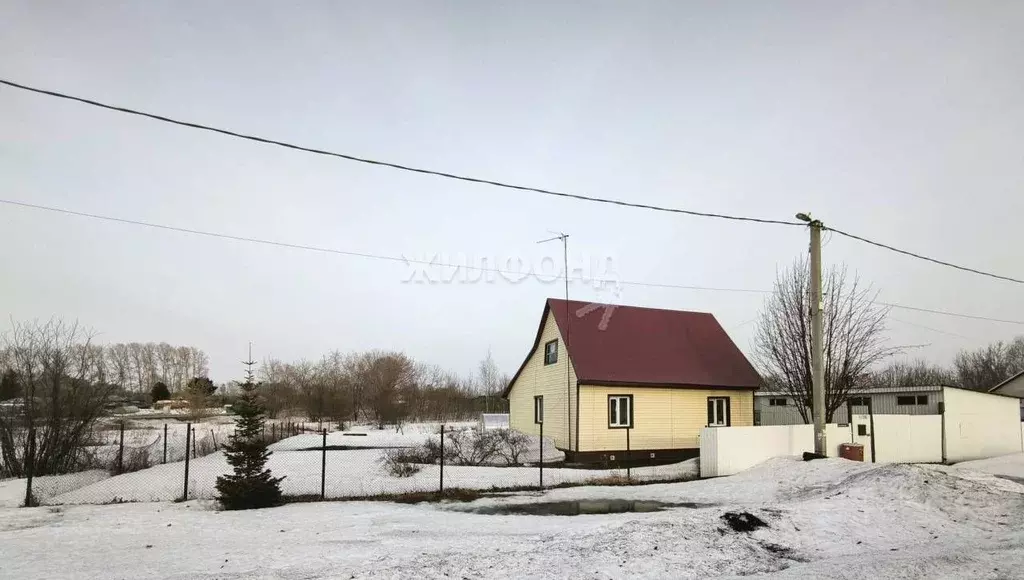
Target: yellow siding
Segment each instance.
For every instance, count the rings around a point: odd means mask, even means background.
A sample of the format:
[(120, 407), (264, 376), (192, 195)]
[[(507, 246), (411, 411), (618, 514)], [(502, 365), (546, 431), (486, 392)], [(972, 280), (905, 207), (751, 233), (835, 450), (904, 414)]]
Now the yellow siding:
[[(512, 386), (509, 395), (511, 428), (534, 435), (539, 434), (539, 425), (534, 423), (533, 409), (534, 397), (541, 394), (544, 398), (545, 419), (544, 426), (544, 437), (552, 439), (557, 447), (564, 450), (573, 449), (569, 434), (575, 439), (575, 415), (576, 375), (570, 365), (568, 381), (570, 387), (567, 393), (567, 367), (569, 360), (562, 338), (552, 315), (548, 312), (539, 344)], [(558, 338), (559, 347), (557, 364), (544, 365), (544, 344)]]
[(580, 451), (606, 451), (626, 449), (626, 430), (608, 428), (608, 395), (633, 395), (634, 426), (629, 433), (630, 449), (674, 449), (699, 448), (699, 431), (707, 425), (707, 397), (730, 397), (732, 426), (753, 426), (753, 390), (668, 388), (654, 387), (601, 387), (584, 385), (580, 387)]

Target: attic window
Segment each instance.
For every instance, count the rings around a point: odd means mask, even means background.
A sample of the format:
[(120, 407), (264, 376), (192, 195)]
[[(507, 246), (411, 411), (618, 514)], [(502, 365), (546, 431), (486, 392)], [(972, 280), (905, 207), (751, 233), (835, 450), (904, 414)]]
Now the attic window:
[(558, 340), (556, 339), (545, 343), (544, 358), (544, 365), (556, 364), (558, 357)]

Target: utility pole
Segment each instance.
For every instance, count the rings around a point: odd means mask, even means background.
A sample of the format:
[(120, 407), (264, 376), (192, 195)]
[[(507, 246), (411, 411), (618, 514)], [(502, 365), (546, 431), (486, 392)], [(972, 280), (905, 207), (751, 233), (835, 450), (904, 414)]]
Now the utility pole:
[(815, 453), (823, 456), (827, 455), (825, 424), (825, 389), (823, 339), (823, 310), (821, 260), (821, 232), (823, 225), (821, 221), (812, 219), (809, 214), (799, 213), (796, 217), (809, 224), (810, 232), (810, 280), (809, 289), (811, 336), (812, 409), (814, 431)]
[(568, 345), (571, 327), (571, 320), (569, 302), (569, 275), (567, 253), (567, 242), (568, 234), (561, 232), (551, 232), (559, 235), (543, 240), (536, 242), (539, 244), (557, 240), (561, 240), (563, 247), (564, 277), (565, 295), (565, 308), (566, 330), (564, 354), (566, 366), (567, 401), (567, 431), (568, 443), (567, 448), (572, 450), (572, 398), (571, 375), (570, 361), (568, 357)]

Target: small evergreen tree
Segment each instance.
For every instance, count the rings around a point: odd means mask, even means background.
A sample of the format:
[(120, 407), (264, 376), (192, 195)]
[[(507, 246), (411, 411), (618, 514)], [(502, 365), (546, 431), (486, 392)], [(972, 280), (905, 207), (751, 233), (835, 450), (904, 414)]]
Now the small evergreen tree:
[(216, 485), (221, 503), (228, 510), (270, 507), (281, 504), (281, 493), (279, 484), (283, 477), (273, 477), (270, 470), (265, 468), (265, 464), (271, 453), (262, 437), (265, 418), (264, 409), (259, 399), (252, 369), (255, 362), (248, 360), (245, 382), (240, 385), (241, 394), (237, 403), (232, 406), (237, 413), (235, 433), (230, 436), (225, 452), (228, 463), (233, 467), (234, 474), (217, 477)]
[(168, 387), (165, 383), (158, 381), (153, 386), (151, 390), (151, 399), (154, 403), (159, 400), (165, 400), (170, 398), (170, 392)]

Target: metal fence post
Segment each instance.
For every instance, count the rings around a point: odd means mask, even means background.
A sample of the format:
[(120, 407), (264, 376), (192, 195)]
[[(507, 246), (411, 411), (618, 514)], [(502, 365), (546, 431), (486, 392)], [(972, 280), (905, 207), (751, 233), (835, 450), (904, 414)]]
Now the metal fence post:
[(321, 477), (321, 500), (325, 499), (326, 472), (327, 450), (327, 430), (323, 428), (322, 435), (322, 454)]
[(124, 440), (124, 431), (125, 425), (124, 421), (121, 421), (119, 431), (119, 446), (117, 463), (118, 465), (117, 470), (118, 474), (123, 473), (123, 462)]
[(627, 474), (627, 481), (631, 481), (631, 463), (630, 434), (631, 428), (627, 427), (626, 430), (626, 452)]
[(24, 507), (33, 507), (36, 503), (33, 494), (33, 482), (35, 466), (36, 442), (36, 432), (34, 427), (34, 423), (30, 422), (29, 427), (28, 455), (25, 457), (26, 487)]
[(276, 423), (272, 423), (272, 432), (271, 441), (273, 442), (277, 440), (276, 433)]
[(442, 423), (440, 427), (440, 474), (439, 493), (443, 495), (444, 487), (444, 424)]
[(164, 428), (163, 441), (163, 448), (162, 463), (166, 464), (167, 460), (168, 430), (168, 426), (165, 422)]
[(213, 442), (215, 451), (219, 450), (219, 448), (214, 430), (211, 427), (210, 432)]
[(195, 429), (193, 426), (192, 431), (192, 448), (193, 458), (198, 458), (198, 455), (196, 446), (197, 446)]
[(190, 461), (189, 446), (191, 442), (191, 434), (192, 432), (191, 423), (187, 423), (186, 430), (185, 462), (184, 477), (184, 483), (183, 500), (187, 500), (188, 495), (189, 477), (189, 463)]
[(540, 424), (539, 431), (539, 462), (538, 460), (539, 468), (539, 487), (543, 489), (543, 457), (544, 449), (543, 426), (543, 419)]

